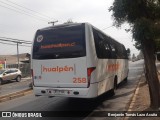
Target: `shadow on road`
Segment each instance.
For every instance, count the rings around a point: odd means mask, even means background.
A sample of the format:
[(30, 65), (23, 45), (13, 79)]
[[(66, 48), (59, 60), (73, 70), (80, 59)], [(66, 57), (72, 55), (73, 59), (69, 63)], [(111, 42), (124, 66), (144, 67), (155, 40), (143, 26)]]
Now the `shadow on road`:
[[(18, 111), (23, 109), (27, 111), (41, 111), (43, 114), (43, 110), (45, 112), (49, 112), (50, 115), (48, 116), (55, 116), (50, 118), (46, 117), (42, 118), (38, 118), (38, 120), (73, 120), (81, 120), (87, 117), (88, 116), (92, 116), (93, 111), (97, 110), (100, 111), (104, 111), (113, 107), (112, 105), (116, 103), (111, 101), (113, 100), (117, 101), (120, 99), (117, 99), (132, 94), (133, 92), (133, 91), (128, 89), (130, 88), (129, 86), (133, 83), (129, 80), (128, 82), (125, 81), (118, 85), (118, 89), (115, 96), (110, 96), (113, 95), (109, 92), (105, 93), (100, 96), (96, 98), (91, 99), (73, 98), (54, 97), (52, 98), (40, 97), (31, 102), (30, 104), (26, 103), (17, 107), (12, 109), (14, 111)], [(126, 89), (121, 92), (118, 91), (122, 89)], [(40, 107), (39, 108), (39, 104), (44, 104)], [(126, 90), (127, 88), (127, 92)], [(25, 105), (25, 109), (24, 108)]]
[[(66, 98), (65, 101), (63, 101), (52, 108), (51, 107), (50, 111), (57, 111), (55, 112), (59, 111), (59, 112), (62, 116), (62, 117), (58, 116), (59, 117), (55, 117), (55, 120), (72, 120), (72, 119), (76, 120), (80, 120), (86, 118), (86, 116), (90, 115), (97, 107), (99, 111), (101, 108), (102, 110), (105, 109), (106, 106), (104, 106), (103, 107), (103, 102), (105, 102), (105, 101), (114, 99), (125, 96), (133, 93), (133, 91), (130, 91), (123, 94), (119, 95), (112, 96), (111, 92), (110, 91), (108, 92), (103, 94), (96, 98), (89, 99), (75, 98)], [(125, 87), (127, 84), (127, 82), (123, 82), (117, 87), (122, 88), (120, 87)], [(107, 107), (109, 108), (113, 105), (109, 104), (108, 103)], [(64, 117), (64, 116), (68, 116), (75, 117), (71, 119), (70, 117)], [(47, 118), (47, 120), (51, 120), (51, 119), (53, 120), (53, 118)]]

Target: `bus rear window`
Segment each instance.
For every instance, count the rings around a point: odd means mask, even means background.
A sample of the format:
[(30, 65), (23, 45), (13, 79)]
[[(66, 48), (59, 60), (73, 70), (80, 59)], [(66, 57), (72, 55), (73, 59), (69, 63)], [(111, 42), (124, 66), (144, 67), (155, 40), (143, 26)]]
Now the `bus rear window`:
[(82, 23), (81, 25), (71, 26), (58, 27), (54, 27), (49, 29), (43, 30), (38, 30), (35, 37), (33, 47), (33, 59), (54, 59), (71, 58), (82, 57), (86, 55), (85, 40), (85, 31), (84, 26)]

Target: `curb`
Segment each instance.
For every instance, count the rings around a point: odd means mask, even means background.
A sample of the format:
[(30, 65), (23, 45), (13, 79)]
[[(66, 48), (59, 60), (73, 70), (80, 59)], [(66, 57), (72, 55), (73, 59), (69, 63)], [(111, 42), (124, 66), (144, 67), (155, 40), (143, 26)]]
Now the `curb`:
[(139, 87), (141, 83), (141, 80), (144, 75), (143, 73), (141, 76), (142, 77), (140, 77), (137, 85), (133, 95), (131, 98), (131, 100), (129, 104), (128, 110), (126, 111), (132, 111), (133, 106), (135, 103), (136, 98), (139, 92)]
[(139, 92), (139, 87), (141, 82), (139, 81), (138, 85), (137, 85), (136, 89), (132, 98), (129, 106), (128, 111), (132, 111), (132, 109), (135, 103), (136, 98)]
[(2, 102), (6, 102), (6, 101), (14, 99), (20, 97), (24, 96), (28, 94), (31, 94), (32, 93), (32, 89), (30, 88), (28, 89), (27, 89), (20, 91), (9, 94), (1, 96), (0, 97), (0, 104)]
[[(139, 92), (139, 87), (141, 82), (140, 82), (143, 76), (144, 76), (143, 72), (140, 78), (139, 77), (138, 84), (136, 86), (136, 90), (135, 88), (134, 93), (129, 102), (127, 108), (127, 112), (131, 112), (133, 107), (135, 103), (136, 98)], [(124, 117), (123, 120), (128, 120), (129, 117)]]

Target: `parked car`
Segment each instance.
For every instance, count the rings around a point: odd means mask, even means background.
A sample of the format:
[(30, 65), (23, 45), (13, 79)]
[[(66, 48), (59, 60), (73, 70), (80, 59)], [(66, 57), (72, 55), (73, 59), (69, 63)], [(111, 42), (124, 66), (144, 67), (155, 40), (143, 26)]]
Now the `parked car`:
[(0, 70), (0, 84), (2, 84), (4, 82), (12, 80), (16, 80), (18, 82), (22, 81), (21, 80), (22, 74), (20, 70), (15, 68), (10, 69)]

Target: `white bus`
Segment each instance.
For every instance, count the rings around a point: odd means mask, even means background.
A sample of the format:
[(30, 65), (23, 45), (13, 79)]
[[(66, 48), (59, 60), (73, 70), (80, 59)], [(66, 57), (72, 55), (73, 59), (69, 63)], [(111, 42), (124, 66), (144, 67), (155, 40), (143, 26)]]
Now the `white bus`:
[(32, 48), (32, 52), (31, 67), (33, 79), (34, 92), (36, 96), (61, 96), (65, 97), (88, 98), (93, 98), (98, 96), (110, 90), (114, 92), (115, 87), (122, 81), (127, 79), (128, 73), (128, 59), (126, 50), (124, 46), (110, 37), (104, 34), (104, 33), (88, 23), (73, 23), (71, 24), (65, 24), (53, 26), (38, 30), (36, 33)]

